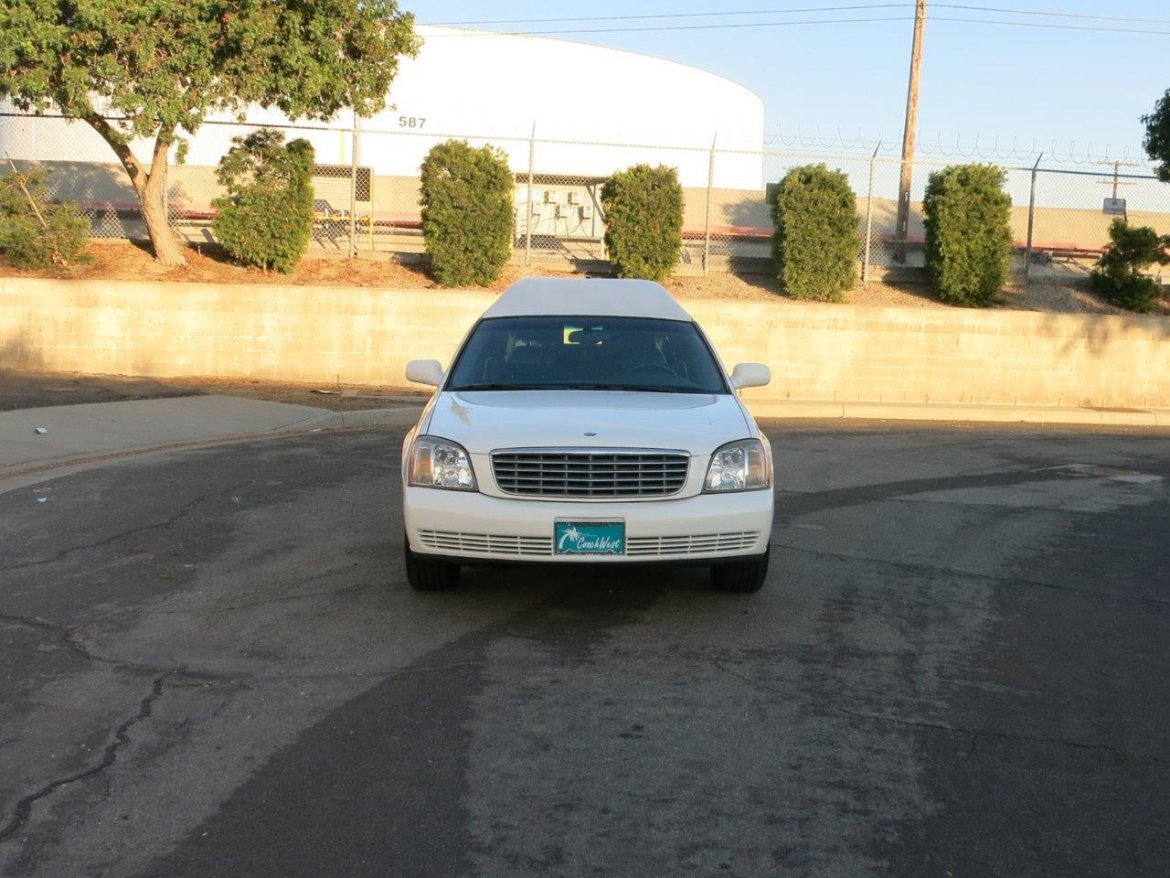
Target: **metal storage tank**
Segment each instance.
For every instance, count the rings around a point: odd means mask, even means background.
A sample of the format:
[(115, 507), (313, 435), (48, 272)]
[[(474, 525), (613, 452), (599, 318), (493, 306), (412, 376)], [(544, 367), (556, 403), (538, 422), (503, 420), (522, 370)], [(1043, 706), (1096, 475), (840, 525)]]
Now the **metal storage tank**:
[[(687, 194), (688, 225), (701, 225), (706, 186), (713, 186), (719, 203), (763, 190), (764, 105), (759, 96), (726, 78), (669, 60), (563, 40), (431, 26), (416, 27), (424, 42), (417, 58), (403, 59), (389, 94), (387, 108), (370, 118), (357, 120), (346, 110), (328, 122), (293, 122), (278, 112), (249, 107), (244, 128), (233, 113), (212, 114), (190, 141), (185, 164), (171, 163), (169, 182), (172, 209), (204, 217), (219, 189), (212, 170), (237, 135), (262, 125), (293, 126), (287, 137), (305, 137), (315, 146), (319, 167), (313, 181), (321, 204), (345, 212), (351, 204), (374, 221), (410, 225), (418, 219), (418, 169), (431, 147), (450, 138), (467, 139), (474, 147), (489, 143), (504, 150), (517, 177), (517, 232), (537, 234), (599, 241), (598, 193), (601, 180), (636, 163), (675, 166)], [(14, 159), (52, 163), (58, 197), (88, 202), (103, 210), (134, 211), (134, 192), (107, 144), (86, 124), (50, 118), (0, 116), (0, 148)], [(348, 196), (352, 168), (356, 163), (360, 179), (356, 203)], [(131, 145), (142, 160), (149, 161), (150, 142)]]
[[(451, 136), (490, 142), (508, 151), (514, 171), (527, 170), (529, 139), (535, 129), (540, 170), (587, 175), (604, 174), (640, 161), (678, 166), (684, 186), (708, 185), (708, 151), (714, 142), (721, 152), (741, 150), (759, 154), (763, 147), (764, 107), (760, 97), (730, 80), (683, 64), (639, 54), (562, 40), (418, 25), (424, 44), (417, 58), (403, 60), (389, 95), (390, 107), (359, 124), (364, 133), (361, 162), (382, 175), (414, 175), (429, 147)], [(0, 117), (0, 148), (17, 160), (112, 162), (111, 150), (87, 125), (59, 120)], [(323, 160), (349, 164), (352, 117), (345, 110), (330, 123), (311, 123), (317, 130), (304, 132)], [(721, 188), (759, 189), (762, 184), (762, 162), (758, 154), (717, 162), (713, 184)], [(209, 124), (190, 139), (189, 165), (215, 165), (235, 133)], [(281, 113), (252, 108), (245, 114), (249, 124), (290, 125)], [(405, 134), (403, 139), (370, 144), (371, 139)], [(232, 122), (233, 114), (217, 114), (210, 121)], [(148, 158), (147, 144), (135, 144), (138, 155)]]

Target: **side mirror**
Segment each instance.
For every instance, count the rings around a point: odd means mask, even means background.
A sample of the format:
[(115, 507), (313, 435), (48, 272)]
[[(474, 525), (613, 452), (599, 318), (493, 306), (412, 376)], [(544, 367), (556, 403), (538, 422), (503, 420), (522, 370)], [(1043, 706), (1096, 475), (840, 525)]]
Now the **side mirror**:
[(420, 359), (409, 361), (405, 366), (405, 377), (411, 382), (438, 387), (443, 382), (444, 374), (440, 361), (430, 359)]
[(771, 382), (771, 372), (767, 365), (759, 363), (740, 363), (735, 366), (730, 377), (733, 388), (738, 389), (750, 387), (764, 386)]

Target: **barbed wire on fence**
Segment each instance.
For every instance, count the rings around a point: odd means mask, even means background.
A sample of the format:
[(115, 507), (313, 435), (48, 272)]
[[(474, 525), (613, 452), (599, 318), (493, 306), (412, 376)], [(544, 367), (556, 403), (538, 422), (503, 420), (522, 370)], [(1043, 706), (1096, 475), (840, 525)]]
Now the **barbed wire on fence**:
[[(913, 211), (908, 239), (895, 239), (894, 220), (901, 164), (896, 146), (843, 131), (769, 135), (759, 149), (721, 147), (717, 136), (705, 145), (583, 141), (541, 136), (538, 124), (525, 135), (437, 131), (416, 127), (365, 129), (358, 122), (312, 123), (213, 118), (193, 137), (189, 159), (170, 168), (168, 195), (171, 222), (187, 241), (214, 241), (212, 201), (221, 193), (214, 168), (234, 135), (268, 126), (312, 138), (317, 144), (314, 247), (343, 255), (369, 251), (409, 259), (423, 253), (418, 168), (428, 144), (454, 139), (504, 148), (516, 178), (514, 247), (519, 260), (596, 269), (606, 259), (600, 186), (608, 176), (639, 161), (677, 165), (684, 183), (683, 271), (770, 270), (772, 222), (767, 190), (795, 165), (829, 163), (846, 172), (857, 194), (859, 223), (863, 231), (862, 273), (867, 279), (922, 266), (923, 225), (919, 204), (930, 172), (964, 161), (990, 162), (1001, 167), (1013, 204), (1011, 220), (1017, 271), (1033, 278), (1082, 273), (1108, 241), (1108, 226), (1116, 212), (1170, 234), (1170, 188), (1143, 165), (1071, 143), (1063, 153), (1055, 143), (1041, 149), (1036, 140), (926, 142), (914, 157)], [(144, 238), (145, 230), (132, 187), (108, 146), (83, 123), (48, 114), (38, 116), (0, 111), (0, 150), (17, 153), (15, 160), (49, 166), (53, 198), (78, 202), (90, 214), (97, 237)], [(17, 119), (18, 125), (3, 127), (5, 117)]]
[[(1081, 145), (1074, 141), (1062, 142), (1057, 139), (1044, 140), (1012, 136), (1009, 144), (1006, 137), (992, 136), (990, 144), (983, 135), (976, 135), (973, 141), (960, 134), (945, 137), (939, 132), (932, 137), (919, 138), (916, 147), (916, 158), (935, 158), (990, 162), (1034, 162), (1041, 154), (1051, 163), (1061, 165), (1084, 165), (1102, 161), (1134, 161), (1152, 171), (1154, 165), (1128, 143), (1119, 149), (1108, 143), (1099, 145), (1093, 142)], [(818, 125), (810, 132), (797, 126), (795, 131), (786, 131), (781, 128), (764, 136), (764, 148), (780, 146), (784, 149), (847, 155), (866, 154), (899, 155), (899, 140), (879, 133), (876, 137), (864, 135), (859, 127), (853, 134), (838, 126), (827, 133)]]

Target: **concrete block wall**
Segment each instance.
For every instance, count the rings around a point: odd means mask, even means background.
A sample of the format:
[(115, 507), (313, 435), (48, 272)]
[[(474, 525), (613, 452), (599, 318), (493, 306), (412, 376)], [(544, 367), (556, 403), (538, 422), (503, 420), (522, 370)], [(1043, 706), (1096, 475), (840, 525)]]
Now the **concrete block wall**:
[[(466, 330), (496, 295), (483, 292), (357, 289), (3, 278), (0, 282), (0, 366), (36, 370), (170, 377), (192, 375), (394, 385), (404, 385), (403, 366), (412, 357), (434, 357), (447, 363)], [(1048, 314), (997, 310), (875, 308), (790, 302), (761, 303), (726, 300), (685, 300), (683, 304), (703, 325), (728, 366), (741, 361), (763, 361), (774, 370), (771, 386), (746, 392), (749, 398), (789, 400), (1121, 407), (1170, 407), (1170, 318)]]

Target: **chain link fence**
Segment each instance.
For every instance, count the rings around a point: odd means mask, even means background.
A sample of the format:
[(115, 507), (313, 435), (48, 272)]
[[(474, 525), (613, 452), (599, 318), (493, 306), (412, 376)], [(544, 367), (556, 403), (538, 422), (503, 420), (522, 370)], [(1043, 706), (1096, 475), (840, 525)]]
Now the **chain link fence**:
[[(777, 182), (795, 166), (821, 163), (846, 173), (856, 194), (861, 246), (858, 255), (859, 276), (866, 281), (911, 277), (925, 265), (921, 202), (930, 174), (969, 158), (922, 157), (914, 161), (909, 225), (905, 240), (897, 237), (897, 203), (901, 162), (875, 150), (870, 154), (792, 149), (754, 152), (664, 145), (571, 142), (530, 136), (488, 137), (428, 130), (426, 119), (402, 116), (397, 130), (364, 130), (356, 119), (351, 125), (277, 125), (289, 140), (302, 136), (315, 146), (313, 249), (320, 255), (388, 254), (407, 261), (423, 256), (419, 167), (428, 149), (451, 138), (502, 149), (515, 176), (513, 260), (522, 265), (588, 271), (607, 269), (601, 187), (611, 174), (639, 163), (677, 167), (684, 187), (683, 243), (678, 273), (771, 272), (772, 220), (769, 196)], [(1108, 241), (1108, 228), (1115, 215), (1170, 235), (1170, 188), (1147, 170), (1120, 162), (1055, 166), (1040, 156), (1030, 163), (1001, 165), (1012, 202), (1013, 280), (1020, 283), (1084, 277)], [(106, 144), (83, 122), (0, 113), (0, 146), (18, 165), (47, 167), (52, 198), (77, 202), (92, 217), (94, 237), (145, 240), (146, 231), (132, 185)], [(214, 170), (234, 139), (265, 126), (208, 121), (192, 140), (184, 162), (172, 158), (168, 174), (167, 211), (173, 228), (186, 242), (213, 243), (214, 200), (223, 194)]]

